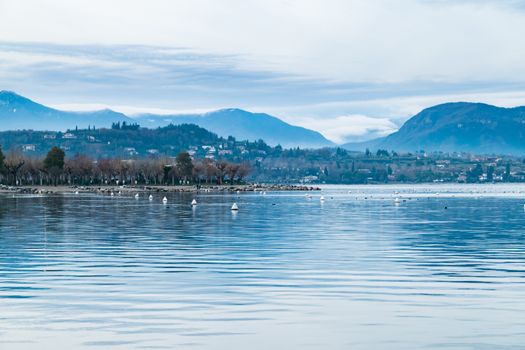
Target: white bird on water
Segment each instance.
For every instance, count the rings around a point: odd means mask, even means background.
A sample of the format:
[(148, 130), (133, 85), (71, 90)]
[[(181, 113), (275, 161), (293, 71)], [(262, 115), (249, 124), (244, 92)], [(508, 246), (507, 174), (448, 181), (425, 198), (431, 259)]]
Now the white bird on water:
[(162, 204), (167, 204), (168, 200), (165, 196), (162, 201), (164, 203)]
[(148, 198), (150, 202), (151, 201), (153, 200), (153, 196), (150, 194)]
[(237, 203), (233, 203), (233, 204), (231, 208), (232, 211), (238, 211), (238, 207)]
[(191, 203), (192, 206), (196, 206), (197, 204), (197, 202), (194, 198)]

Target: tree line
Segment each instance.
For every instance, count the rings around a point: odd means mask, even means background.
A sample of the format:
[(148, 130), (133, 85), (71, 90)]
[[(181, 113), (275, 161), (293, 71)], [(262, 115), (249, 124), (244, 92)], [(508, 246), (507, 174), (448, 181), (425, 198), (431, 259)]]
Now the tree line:
[(68, 158), (63, 150), (58, 147), (52, 147), (45, 157), (28, 157), (16, 150), (12, 150), (4, 154), (0, 148), (0, 183), (8, 185), (176, 185), (231, 184), (242, 183), (250, 172), (250, 166), (246, 163), (235, 163), (224, 160), (215, 160), (206, 158), (193, 160), (188, 152), (182, 151), (174, 158), (148, 158), (132, 160), (126, 160), (118, 158), (105, 158), (96, 160), (85, 154), (77, 154)]

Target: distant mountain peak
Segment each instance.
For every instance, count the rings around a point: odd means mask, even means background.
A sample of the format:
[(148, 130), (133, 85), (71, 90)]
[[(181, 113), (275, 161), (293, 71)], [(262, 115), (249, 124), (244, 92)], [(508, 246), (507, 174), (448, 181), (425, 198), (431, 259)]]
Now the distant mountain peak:
[(0, 96), (4, 97), (5, 96), (16, 96), (21, 97), (21, 96), (14, 92), (15, 91), (5, 90), (0, 90)]
[(0, 100), (3, 101), (9, 102), (20, 101), (32, 101), (27, 98), (20, 95), (12, 91), (6, 90), (1, 90), (0, 93)]
[(165, 125), (169, 123), (181, 124), (182, 123), (189, 123), (198, 125), (223, 137), (233, 136), (240, 140), (257, 140), (261, 139), (271, 145), (275, 145), (279, 144), (284, 147), (316, 148), (333, 146), (333, 143), (328, 140), (318, 132), (298, 126), (292, 125), (274, 116), (264, 113), (255, 113), (237, 108), (225, 108), (201, 114), (181, 115), (170, 115), (167, 122), (166, 116), (150, 114), (138, 116), (137, 121), (142, 125), (153, 127)]
[(398, 131), (383, 138), (359, 144), (349, 144), (344, 147), (355, 150), (367, 147), (371, 149), (384, 149), (400, 151), (417, 151), (470, 152), (480, 154), (525, 154), (525, 107), (504, 108), (478, 102), (450, 102), (426, 108), (408, 120)]
[(254, 113), (238, 108), (224, 108), (212, 111), (205, 113), (205, 115), (223, 114), (227, 113), (232, 114), (252, 114)]

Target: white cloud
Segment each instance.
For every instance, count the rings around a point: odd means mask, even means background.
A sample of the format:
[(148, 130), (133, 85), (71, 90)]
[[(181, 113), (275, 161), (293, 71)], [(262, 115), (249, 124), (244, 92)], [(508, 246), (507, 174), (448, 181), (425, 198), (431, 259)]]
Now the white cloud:
[(182, 1), (164, 0), (141, 1), (133, 0), (81, 0), (77, 1), (55, 0), (5, 0), (0, 3), (0, 40), (55, 42), (75, 44), (139, 44), (187, 47), (209, 53), (243, 55), (246, 68), (264, 68), (334, 80), (392, 82), (420, 80), (449, 81), (500, 79), (513, 80), (520, 79), (525, 73), (525, 46), (519, 44), (525, 31), (525, 13), (510, 6), (511, 2), (490, 1), (476, 2), (471, 1), (367, 0), (225, 0), (221, 1), (207, 0)]
[(326, 137), (332, 141), (339, 144), (347, 142), (353, 142), (387, 135), (397, 130), (398, 126), (388, 119), (384, 118), (374, 118), (363, 115), (347, 115), (333, 118), (317, 119), (297, 119), (292, 122), (301, 126), (319, 131)]

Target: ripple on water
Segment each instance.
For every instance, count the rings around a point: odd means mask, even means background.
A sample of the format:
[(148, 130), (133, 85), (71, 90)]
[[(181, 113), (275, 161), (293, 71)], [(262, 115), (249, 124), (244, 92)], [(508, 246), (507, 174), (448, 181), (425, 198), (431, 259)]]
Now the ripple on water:
[[(261, 349), (274, 348), (299, 349), (460, 348), (478, 349), (519, 348), (525, 341), (525, 299), (524, 186), (381, 186), (323, 187), (324, 203), (299, 193), (197, 195), (198, 207), (189, 206), (194, 194), (170, 194), (167, 205), (144, 198), (97, 196), (44, 196), (5, 198), (0, 205), (0, 347), (19, 349), (46, 348), (129, 348)], [(233, 215), (229, 208), (234, 201), (239, 204), (240, 211)], [(394, 195), (407, 200), (394, 205)]]

